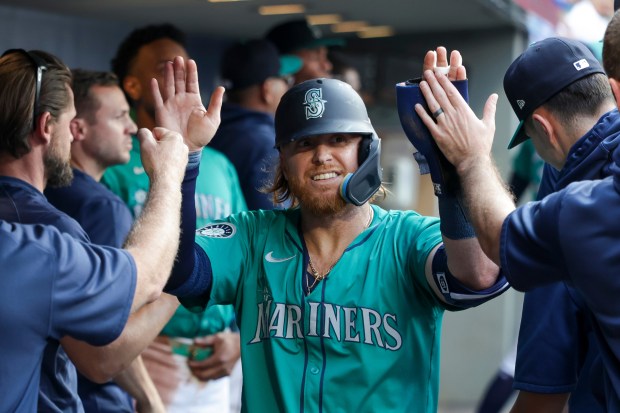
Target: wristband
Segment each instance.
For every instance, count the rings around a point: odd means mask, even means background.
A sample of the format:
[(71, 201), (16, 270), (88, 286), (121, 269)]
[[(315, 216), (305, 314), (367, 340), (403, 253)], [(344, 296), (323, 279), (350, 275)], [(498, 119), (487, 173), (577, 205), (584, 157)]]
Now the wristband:
[(474, 229), (468, 219), (464, 208), (462, 204), (460, 195), (438, 196), (438, 202), (440, 218), (440, 229), (443, 235), (453, 240), (472, 238), (476, 236)]
[(200, 165), (201, 157), (202, 153), (202, 149), (193, 152), (189, 152), (188, 157), (188, 162), (185, 170), (189, 170), (195, 168)]

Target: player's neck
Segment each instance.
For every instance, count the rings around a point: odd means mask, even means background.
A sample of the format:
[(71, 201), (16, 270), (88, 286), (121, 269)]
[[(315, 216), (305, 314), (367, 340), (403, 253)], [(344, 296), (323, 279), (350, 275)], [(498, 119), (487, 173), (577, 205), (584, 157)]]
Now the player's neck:
[(19, 179), (28, 183), (37, 189), (42, 193), (46, 185), (45, 169), (43, 163), (43, 156), (36, 147), (29, 152), (18, 159), (6, 154), (0, 155), (0, 176), (7, 176)]
[(84, 157), (73, 156), (71, 162), (73, 167), (88, 175), (96, 181), (99, 182), (101, 179), (105, 171), (105, 167), (104, 167), (98, 162), (92, 158)]
[(344, 210), (337, 214), (326, 216), (318, 216), (302, 209), (302, 218), (301, 216), (302, 231), (308, 250), (314, 260), (319, 261), (323, 256), (327, 262), (335, 255), (339, 257), (355, 238), (369, 226), (373, 213), (369, 203), (359, 207), (351, 205), (347, 205)]

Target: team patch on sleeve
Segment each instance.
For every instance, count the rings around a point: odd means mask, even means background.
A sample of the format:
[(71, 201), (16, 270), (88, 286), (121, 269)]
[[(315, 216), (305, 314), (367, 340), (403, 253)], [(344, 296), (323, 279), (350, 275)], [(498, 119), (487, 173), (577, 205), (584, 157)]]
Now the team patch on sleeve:
[(469, 308), (477, 306), (491, 299), (500, 295), (510, 287), (501, 271), (495, 284), (489, 288), (484, 290), (472, 290), (464, 285), (450, 273), (447, 264), (447, 256), (443, 244), (436, 252), (432, 264), (432, 279), (430, 280), (435, 286), (434, 290), (438, 292), (438, 297), (449, 306), (449, 309), (455, 310)]
[(216, 223), (207, 225), (197, 230), (197, 235), (202, 236), (213, 238), (232, 238), (236, 232), (236, 228), (233, 224), (224, 222), (225, 223)]

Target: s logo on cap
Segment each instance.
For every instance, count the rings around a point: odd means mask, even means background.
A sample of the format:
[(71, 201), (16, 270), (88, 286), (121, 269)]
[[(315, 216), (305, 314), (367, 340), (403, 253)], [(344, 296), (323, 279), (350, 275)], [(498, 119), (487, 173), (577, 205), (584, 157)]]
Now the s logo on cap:
[(326, 101), (322, 99), (322, 88), (314, 88), (308, 90), (305, 95), (305, 100), (304, 104), (306, 107), (306, 119), (315, 118), (321, 118), (325, 110), (325, 105)]

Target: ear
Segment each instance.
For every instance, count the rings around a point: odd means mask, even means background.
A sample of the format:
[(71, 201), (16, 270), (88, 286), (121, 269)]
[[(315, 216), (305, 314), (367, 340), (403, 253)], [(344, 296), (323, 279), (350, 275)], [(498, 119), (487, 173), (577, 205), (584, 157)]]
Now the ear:
[(71, 133), (75, 142), (79, 142), (85, 140), (88, 124), (84, 119), (80, 118), (74, 118), (70, 123), (70, 127)]
[(270, 79), (265, 79), (260, 86), (260, 99), (262, 103), (270, 104), (273, 99), (273, 95), (271, 89), (272, 88), (272, 84)]
[(52, 136), (53, 128), (53, 119), (50, 112), (44, 112), (38, 116), (33, 133), (33, 135), (36, 139), (40, 139), (43, 143), (45, 145), (49, 144), (51, 140)]
[(608, 78), (609, 82), (616, 101), (616, 105), (620, 107), (620, 82), (617, 80), (613, 78)]
[(556, 146), (558, 142), (558, 138), (557, 131), (555, 128), (554, 122), (550, 121), (548, 112), (541, 108), (539, 108), (532, 114), (532, 118), (538, 130), (543, 131), (549, 142), (552, 146)]
[(142, 87), (137, 77), (132, 75), (127, 75), (124, 79), (122, 83), (123, 90), (128, 94), (132, 101), (139, 101), (142, 95)]

